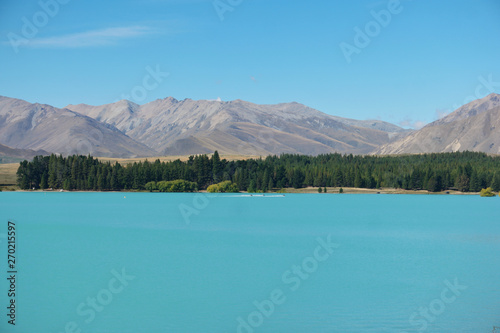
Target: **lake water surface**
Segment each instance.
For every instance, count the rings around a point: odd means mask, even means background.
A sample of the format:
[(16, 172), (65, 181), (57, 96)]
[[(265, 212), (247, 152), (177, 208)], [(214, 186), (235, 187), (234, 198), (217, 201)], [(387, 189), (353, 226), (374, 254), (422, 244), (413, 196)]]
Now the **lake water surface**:
[[(481, 198), (477, 196), (296, 194), (256, 196), (221, 194), (97, 193), (2, 193), (0, 197), (0, 265), (2, 277), (0, 284), (0, 332), (43, 333), (74, 332), (130, 333), (191, 332), (207, 333), (216, 332), (395, 332), (492, 332), (493, 326), (500, 326), (500, 198)], [(7, 229), (8, 220), (16, 222), (16, 326), (8, 324)]]

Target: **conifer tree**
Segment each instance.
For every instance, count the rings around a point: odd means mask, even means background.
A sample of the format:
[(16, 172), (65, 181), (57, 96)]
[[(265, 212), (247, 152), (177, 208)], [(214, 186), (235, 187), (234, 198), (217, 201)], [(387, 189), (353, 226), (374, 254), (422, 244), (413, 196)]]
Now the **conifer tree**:
[(496, 192), (500, 191), (500, 172), (496, 171), (492, 180), (491, 186), (492, 190)]
[(256, 191), (256, 185), (254, 180), (252, 179), (250, 182), (248, 189), (248, 192), (251, 193), (255, 193)]
[(48, 174), (44, 173), (43, 174), (41, 178), (40, 188), (42, 189), (46, 189), (48, 188), (47, 175)]

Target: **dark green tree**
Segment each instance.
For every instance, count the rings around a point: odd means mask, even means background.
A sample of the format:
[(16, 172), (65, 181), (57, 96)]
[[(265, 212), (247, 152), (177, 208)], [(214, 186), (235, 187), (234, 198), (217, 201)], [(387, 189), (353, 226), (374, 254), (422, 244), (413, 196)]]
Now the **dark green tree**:
[(247, 191), (250, 193), (255, 193), (256, 191), (256, 185), (254, 180), (252, 179), (250, 182), (249, 186)]
[(47, 178), (48, 178), (46, 173), (43, 173), (42, 177), (41, 178), (40, 188), (43, 189), (47, 189), (48, 187), (48, 183)]
[(359, 171), (356, 171), (354, 181), (354, 187), (358, 188), (362, 188), (364, 187), (363, 180)]
[(470, 182), (469, 191), (474, 192), (479, 192), (482, 188), (481, 180), (476, 170), (474, 170), (470, 178)]
[(211, 158), (212, 168), (212, 177), (213, 183), (217, 183), (222, 180), (223, 166), (220, 159), (218, 151), (215, 151)]
[(500, 191), (500, 172), (496, 171), (494, 175), (492, 180), (491, 185), (492, 190), (496, 192)]
[(304, 174), (300, 169), (295, 169), (297, 170), (294, 170), (292, 178), (292, 186), (297, 189), (302, 187), (303, 185), (304, 177), (305, 179)]
[(68, 178), (66, 178), (63, 183), (63, 189), (66, 190), (71, 190), (71, 180)]

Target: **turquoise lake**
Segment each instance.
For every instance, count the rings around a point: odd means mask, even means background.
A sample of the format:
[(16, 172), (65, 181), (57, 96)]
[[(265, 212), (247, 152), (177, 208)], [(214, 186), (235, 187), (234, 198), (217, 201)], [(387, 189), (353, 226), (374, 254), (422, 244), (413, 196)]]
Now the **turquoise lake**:
[[(482, 198), (478, 196), (428, 195), (373, 195), (297, 194), (254, 196), (238, 194), (86, 193), (2, 193), (0, 195), (1, 301), (0, 332), (43, 333), (76, 332), (129, 333), (191, 332), (195, 333), (228, 332), (384, 332), (393, 333), (416, 332), (492, 332), (494, 326), (500, 326), (500, 198)], [(7, 221), (16, 223), (16, 326), (8, 324), (9, 286), (7, 267)]]

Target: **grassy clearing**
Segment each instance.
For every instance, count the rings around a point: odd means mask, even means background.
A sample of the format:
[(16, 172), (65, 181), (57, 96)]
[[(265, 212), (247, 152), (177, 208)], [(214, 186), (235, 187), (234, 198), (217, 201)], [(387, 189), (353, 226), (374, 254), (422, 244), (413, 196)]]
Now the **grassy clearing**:
[(15, 185), (16, 183), (16, 173), (19, 166), (19, 163), (11, 163), (7, 164), (0, 164), (0, 185), (4, 188), (8, 185)]
[[(104, 162), (108, 161), (114, 164), (116, 162), (117, 162), (123, 165), (130, 163), (138, 162), (147, 160), (152, 163), (158, 159), (162, 162), (168, 162), (173, 161), (179, 159), (182, 161), (187, 161), (191, 155), (177, 155), (175, 156), (162, 156), (158, 157), (136, 158), (119, 158), (101, 157), (97, 157), (100, 161), (104, 161)], [(233, 155), (220, 155), (220, 159), (225, 159), (229, 161), (238, 160), (245, 160), (254, 158), (258, 158), (261, 156), (255, 156)], [(206, 155), (210, 156), (213, 154), (208, 154)], [(263, 155), (262, 158), (266, 158)]]

